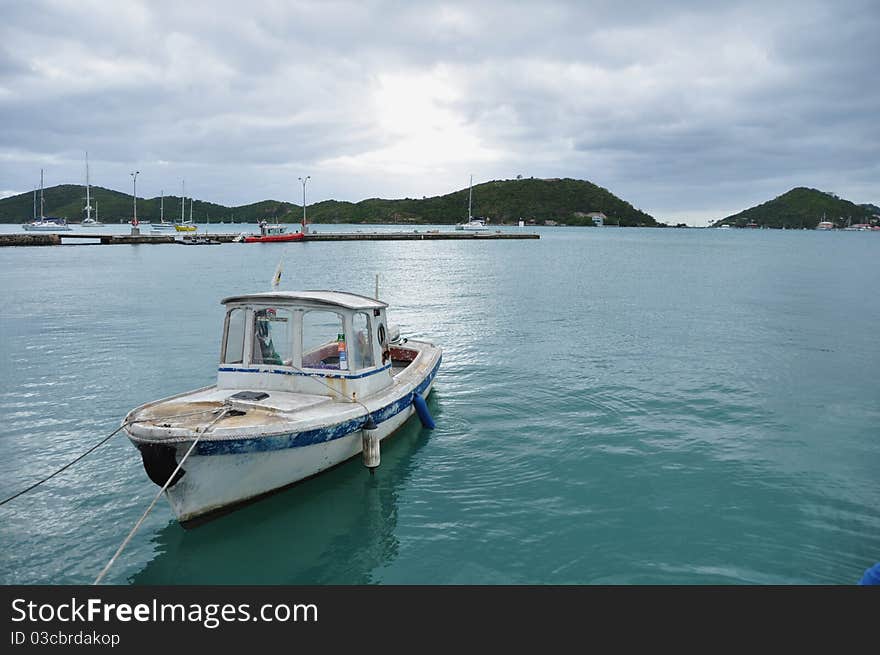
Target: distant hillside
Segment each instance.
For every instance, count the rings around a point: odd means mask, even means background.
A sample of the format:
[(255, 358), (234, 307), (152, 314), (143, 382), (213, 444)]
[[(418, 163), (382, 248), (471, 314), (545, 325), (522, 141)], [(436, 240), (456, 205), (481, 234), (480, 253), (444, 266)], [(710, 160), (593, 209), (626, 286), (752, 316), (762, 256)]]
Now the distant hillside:
[[(656, 226), (654, 218), (604, 189), (588, 181), (569, 179), (538, 179), (531, 178), (487, 182), (473, 187), (473, 215), (490, 219), (490, 224), (515, 223), (520, 219), (540, 222), (550, 220), (571, 225), (592, 225), (589, 212), (603, 212), (608, 218), (608, 222), (625, 226)], [(318, 202), (307, 207), (307, 220), (318, 223), (380, 223), (453, 224), (467, 218), (469, 192), (466, 188), (446, 195), (419, 199), (368, 199), (355, 203), (332, 200)], [(268, 200), (233, 208), (197, 200), (193, 204), (193, 217), (196, 222), (218, 221), (254, 222), (264, 219), (272, 221), (299, 222), (303, 207), (291, 203)], [(84, 187), (76, 185), (60, 185), (44, 190), (44, 215), (64, 217), (72, 223), (84, 218)], [(97, 207), (99, 220), (110, 222), (129, 221), (132, 215), (132, 195), (98, 187), (91, 187), (92, 205)], [(33, 193), (26, 193), (0, 200), (0, 223), (22, 223), (31, 219), (33, 212)], [(138, 220), (158, 222), (160, 215), (160, 198), (144, 199), (138, 198)], [(166, 220), (176, 220), (180, 217), (181, 197), (165, 196), (164, 203)], [(189, 202), (185, 210), (189, 217)]]
[(839, 227), (845, 226), (848, 220), (854, 224), (868, 222), (874, 213), (871, 205), (858, 205), (829, 193), (809, 188), (797, 187), (774, 199), (717, 221), (712, 225), (717, 226), (727, 224), (741, 227), (751, 222), (764, 227), (797, 229), (804, 228), (813, 229), (822, 219), (834, 222)]
[[(654, 218), (614, 195), (605, 189), (587, 181), (570, 179), (530, 179), (493, 181), (473, 186), (473, 216), (488, 218), (491, 224), (514, 223), (521, 219), (539, 222), (550, 220), (571, 225), (592, 225), (592, 220), (585, 215), (590, 212), (603, 212), (613, 224), (619, 220), (621, 225), (656, 225)], [(469, 189), (465, 188), (449, 194), (427, 198), (391, 200), (370, 199), (355, 203), (324, 201), (308, 208), (308, 212), (317, 222), (370, 223), (416, 223), (451, 224), (467, 219)]]
[[(212, 221), (229, 221), (232, 217), (238, 222), (254, 222), (262, 218), (276, 220), (289, 214), (301, 214), (302, 208), (288, 203), (268, 201), (232, 208), (195, 199), (192, 203), (192, 220), (202, 223), (208, 218)], [(65, 217), (70, 222), (80, 222), (85, 216), (85, 188), (78, 185), (58, 185), (43, 190), (44, 216)], [(133, 215), (132, 195), (101, 187), (91, 186), (90, 191), (93, 218), (97, 209), (97, 219), (105, 222), (127, 222)], [(165, 220), (175, 221), (180, 219), (182, 209), (180, 196), (165, 196), (164, 201), (159, 198), (146, 199), (138, 198), (137, 213), (140, 221), (160, 221), (163, 206)], [(20, 223), (29, 221), (34, 213), (34, 193), (30, 192), (0, 200), (0, 223)], [(187, 219), (190, 214), (190, 202), (188, 198), (185, 209)], [(35, 212), (39, 215), (40, 209), (38, 204)], [(39, 193), (35, 202), (39, 203)]]

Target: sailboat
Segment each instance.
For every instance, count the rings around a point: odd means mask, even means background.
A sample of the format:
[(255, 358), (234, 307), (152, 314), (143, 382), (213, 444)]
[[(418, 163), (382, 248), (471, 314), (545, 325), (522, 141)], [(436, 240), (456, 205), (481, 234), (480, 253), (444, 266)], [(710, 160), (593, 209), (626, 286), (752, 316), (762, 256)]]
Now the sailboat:
[(834, 224), (830, 221), (826, 220), (825, 214), (823, 211), (823, 220), (818, 223), (815, 229), (818, 230), (831, 230), (834, 228)]
[(103, 224), (91, 217), (91, 210), (92, 210), (90, 198), (89, 170), (88, 161), (88, 154), (86, 151), (86, 205), (84, 209), (86, 213), (86, 218), (82, 220), (81, 227), (89, 227), (102, 226)]
[(489, 229), (482, 219), (475, 219), (472, 215), (472, 197), (473, 177), (471, 174), (470, 179), (470, 184), (468, 210), (468, 221), (466, 222), (456, 224), (455, 229), (457, 230), (474, 231), (485, 231)]
[[(188, 222), (185, 218), (185, 195), (184, 195), (181, 202), (181, 222), (175, 225), (175, 229), (179, 232), (193, 232), (198, 229), (192, 220), (192, 200), (191, 198), (190, 211), (190, 216)], [(185, 187), (182, 185), (182, 196), (184, 192)]]
[(64, 218), (44, 217), (44, 210), (43, 183), (43, 169), (41, 169), (40, 190), (39, 196), (40, 216), (37, 221), (36, 212), (36, 202), (34, 209), (34, 217), (32, 222), (22, 225), (23, 229), (30, 231), (70, 231), (71, 229)]
[(164, 217), (164, 190), (161, 191), (160, 208), (160, 223), (152, 223), (151, 231), (158, 232), (174, 230), (174, 224), (165, 220)]

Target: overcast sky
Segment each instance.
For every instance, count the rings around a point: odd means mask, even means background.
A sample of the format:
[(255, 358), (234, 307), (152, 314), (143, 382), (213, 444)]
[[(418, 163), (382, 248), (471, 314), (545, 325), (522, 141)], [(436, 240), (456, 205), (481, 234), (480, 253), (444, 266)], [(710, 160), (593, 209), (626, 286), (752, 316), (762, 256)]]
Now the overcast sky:
[(630, 2), (626, 0), (567, 2), (307, 2), (250, 0), (233, 2), (56, 0), (43, 2), (0, 0), (0, 196), (31, 191), (45, 168), (45, 185), (84, 182), (84, 153), (88, 150), (92, 184), (131, 192), (131, 171), (138, 170), (138, 196), (179, 193), (185, 178), (187, 195), (232, 206), (269, 198), (302, 203), (300, 176), (310, 175), (306, 200), (420, 197), (443, 194), (491, 179), (567, 177), (591, 180), (662, 221), (700, 225), (777, 196), (795, 186), (812, 186), (854, 201), (880, 203), (880, 1)]

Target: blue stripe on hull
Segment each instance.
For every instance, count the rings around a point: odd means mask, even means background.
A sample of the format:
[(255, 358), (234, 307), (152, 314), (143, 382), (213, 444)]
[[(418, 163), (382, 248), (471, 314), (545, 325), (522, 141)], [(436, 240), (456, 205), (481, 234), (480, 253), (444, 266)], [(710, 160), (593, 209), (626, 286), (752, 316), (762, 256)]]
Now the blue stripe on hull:
[(246, 373), (269, 373), (283, 375), (311, 377), (317, 377), (352, 380), (359, 379), (371, 376), (391, 368), (390, 363), (380, 368), (360, 374), (343, 374), (329, 373), (325, 371), (309, 373), (301, 371), (282, 369), (275, 369), (269, 370), (257, 368), (220, 367), (218, 371), (223, 372)]
[[(303, 447), (327, 442), (344, 437), (361, 429), (365, 418), (356, 418), (327, 427), (301, 432), (270, 436), (211, 441), (199, 441), (195, 453), (201, 456), (263, 452)], [(373, 420), (379, 425), (404, 411), (412, 404), (413, 393), (422, 393), (427, 389), (436, 375), (442, 360), (442, 355), (431, 372), (411, 393), (371, 413)]]

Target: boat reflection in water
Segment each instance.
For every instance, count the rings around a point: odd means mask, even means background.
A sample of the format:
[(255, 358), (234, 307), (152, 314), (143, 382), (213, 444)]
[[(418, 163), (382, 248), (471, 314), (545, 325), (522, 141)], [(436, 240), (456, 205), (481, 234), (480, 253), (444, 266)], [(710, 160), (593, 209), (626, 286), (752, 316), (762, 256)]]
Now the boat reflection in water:
[[(144, 568), (130, 577), (129, 582), (137, 584), (375, 584), (374, 571), (397, 558), (399, 546), (397, 535), (398, 494), (418, 468), (418, 453), (429, 440), (429, 432), (417, 421), (409, 421), (389, 440), (383, 443), (382, 464), (374, 476), (366, 475), (360, 462), (356, 459), (269, 497), (206, 523), (195, 530), (186, 530), (173, 520), (157, 532), (152, 542), (156, 555)], [(433, 397), (429, 404), (435, 415), (443, 414)]]

